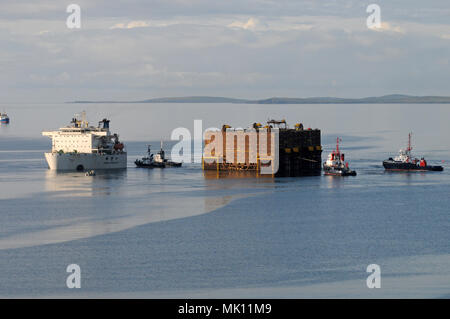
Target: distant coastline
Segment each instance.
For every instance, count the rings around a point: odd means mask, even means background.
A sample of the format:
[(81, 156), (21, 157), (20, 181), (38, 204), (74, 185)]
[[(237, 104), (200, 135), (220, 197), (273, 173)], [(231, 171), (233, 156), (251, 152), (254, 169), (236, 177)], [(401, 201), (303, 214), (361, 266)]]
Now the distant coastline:
[(112, 100), (106, 101), (77, 101), (65, 102), (68, 103), (80, 103), (84, 104), (89, 103), (223, 103), (246, 104), (434, 104), (450, 104), (450, 96), (415, 96), (394, 94), (376, 97), (356, 98), (317, 97), (301, 98), (271, 97), (273, 98), (255, 100), (220, 97), (200, 96), (177, 97), (155, 98), (137, 101), (116, 101)]

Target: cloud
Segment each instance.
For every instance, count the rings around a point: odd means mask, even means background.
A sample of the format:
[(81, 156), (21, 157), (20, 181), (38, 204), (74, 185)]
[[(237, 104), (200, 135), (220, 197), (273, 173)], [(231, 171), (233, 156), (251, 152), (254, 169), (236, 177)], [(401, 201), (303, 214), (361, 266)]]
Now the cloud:
[(357, 1), (347, 0), (319, 5), (316, 0), (231, 0), (227, 1), (211, 0), (174, 1), (152, 0), (115, 0), (112, 6), (108, 0), (79, 0), (82, 11), (82, 28), (78, 30), (67, 30), (65, 6), (49, 0), (39, 0), (36, 5), (30, 0), (23, 0), (25, 12), (12, 1), (0, 14), (0, 40), (2, 47), (0, 54), (0, 99), (19, 100), (41, 96), (40, 101), (77, 99), (88, 95), (92, 99), (124, 97), (135, 99), (166, 95), (232, 95), (252, 98), (269, 95), (300, 96), (322, 95), (357, 96), (389, 93), (393, 91), (430, 94), (448, 94), (448, 83), (450, 79), (450, 25), (447, 11), (424, 3), (420, 6), (405, 6), (386, 2), (382, 7), (383, 17), (389, 17), (378, 31), (369, 30), (366, 25), (366, 6)]
[(118, 23), (111, 27), (109, 28), (112, 29), (131, 29), (136, 28), (149, 27), (150, 25), (150, 24), (144, 21), (132, 21), (127, 24), (122, 23)]
[(404, 31), (400, 26), (394, 26), (387, 22), (381, 22), (381, 26), (379, 27), (373, 26), (375, 27), (370, 27), (369, 29), (380, 32), (393, 32), (403, 34), (405, 33), (405, 29)]
[(233, 28), (241, 28), (247, 30), (247, 29), (251, 29), (251, 30), (255, 29), (258, 23), (257, 19), (253, 18), (249, 18), (247, 22), (243, 23), (244, 22), (235, 21), (228, 25), (228, 27)]

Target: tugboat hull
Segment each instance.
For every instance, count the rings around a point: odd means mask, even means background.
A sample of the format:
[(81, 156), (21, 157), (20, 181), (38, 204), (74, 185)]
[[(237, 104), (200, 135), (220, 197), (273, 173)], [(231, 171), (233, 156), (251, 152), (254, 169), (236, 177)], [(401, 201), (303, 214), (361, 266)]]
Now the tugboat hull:
[(160, 162), (144, 163), (144, 162), (140, 160), (136, 160), (135, 163), (136, 166), (140, 168), (157, 168), (176, 167), (181, 167), (182, 165), (182, 163), (169, 162)]
[(143, 161), (139, 160), (135, 160), (135, 165), (139, 168), (152, 168), (155, 167), (151, 164), (145, 163)]
[(412, 163), (407, 163), (391, 161), (387, 160), (388, 161), (383, 161), (383, 166), (386, 170), (393, 171), (443, 171), (443, 167), (441, 166), (429, 166), (431, 165), (424, 166), (420, 166), (416, 164)]
[(324, 175), (329, 176), (355, 176), (357, 175), (356, 171), (350, 170), (340, 170), (325, 168), (324, 166)]
[(165, 163), (166, 167), (181, 167), (182, 165), (182, 163), (172, 162), (167, 162)]

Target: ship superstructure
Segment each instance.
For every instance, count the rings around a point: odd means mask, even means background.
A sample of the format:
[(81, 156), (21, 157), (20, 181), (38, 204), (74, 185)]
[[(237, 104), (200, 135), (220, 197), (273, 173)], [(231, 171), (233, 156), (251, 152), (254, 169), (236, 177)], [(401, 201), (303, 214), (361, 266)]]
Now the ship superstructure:
[(90, 126), (86, 119), (86, 115), (83, 111), (80, 117), (75, 116), (71, 121), (70, 125), (63, 127), (56, 131), (45, 131), (41, 134), (52, 139), (52, 151), (44, 154), (50, 170), (71, 170), (82, 171), (96, 169), (115, 169), (126, 168), (127, 162), (127, 154), (124, 147), (124, 144), (119, 141), (119, 136), (110, 132), (109, 126), (110, 120), (104, 119), (98, 123), (98, 127)]

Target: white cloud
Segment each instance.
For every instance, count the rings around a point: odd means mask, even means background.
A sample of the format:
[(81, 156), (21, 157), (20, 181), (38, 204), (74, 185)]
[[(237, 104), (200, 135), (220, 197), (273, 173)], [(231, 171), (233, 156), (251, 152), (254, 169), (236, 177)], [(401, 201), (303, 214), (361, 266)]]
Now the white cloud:
[[(450, 72), (447, 58), (450, 54), (450, 24), (446, 21), (427, 21), (390, 15), (390, 22), (384, 22), (378, 32), (367, 29), (365, 7), (350, 6), (347, 12), (336, 13), (337, 4), (328, 9), (322, 7), (314, 11), (317, 1), (311, 0), (308, 8), (286, 0), (282, 6), (272, 1), (260, 0), (220, 1), (221, 8), (205, 9), (220, 5), (218, 1), (200, 0), (202, 6), (186, 8), (192, 2), (186, 1), (185, 10), (191, 10), (189, 14), (168, 1), (156, 1), (150, 11), (150, 2), (138, 1), (143, 5), (137, 13), (135, 6), (124, 5), (108, 7), (107, 0), (92, 1), (81, 2), (83, 23), (80, 30), (68, 30), (65, 24), (65, 6), (47, 7), (37, 15), (33, 11), (16, 19), (0, 11), (0, 40), (3, 44), (0, 54), (0, 97), (9, 97), (9, 90), (16, 89), (19, 100), (30, 92), (42, 92), (43, 88), (50, 90), (55, 86), (66, 89), (78, 98), (90, 92), (99, 99), (118, 96), (140, 94), (146, 98), (151, 89), (157, 92), (167, 87), (165, 95), (213, 94), (262, 96), (268, 95), (328, 95), (330, 87), (342, 88), (342, 95), (376, 94), (373, 90), (377, 88), (385, 94), (393, 90), (424, 90), (428, 87), (446, 91)], [(163, 3), (178, 10), (178, 15), (169, 10), (161, 15), (157, 11)], [(59, 97), (60, 90), (55, 93), (54, 99), (71, 100), (70, 96)], [(13, 6), (7, 12), (20, 14), (20, 8)], [(367, 85), (366, 79), (369, 72), (374, 85)], [(270, 10), (262, 8), (270, 4)], [(411, 65), (416, 73), (411, 73)], [(54, 2), (41, 0), (49, 4)]]
[(244, 23), (244, 22), (235, 21), (228, 25), (228, 27), (235, 28), (250, 29), (252, 30), (256, 28), (258, 22), (257, 19), (253, 18), (249, 18), (247, 22)]
[(144, 21), (132, 21), (127, 24), (122, 23), (118, 23), (111, 27), (109, 28), (112, 29), (129, 29), (145, 27), (149, 27), (150, 25), (150, 24)]
[(387, 22), (381, 22), (381, 26), (379, 27), (374, 27), (376, 26), (369, 28), (372, 30), (380, 32), (393, 32), (402, 34), (406, 33), (404, 32), (406, 31), (399, 26), (394, 26)]

